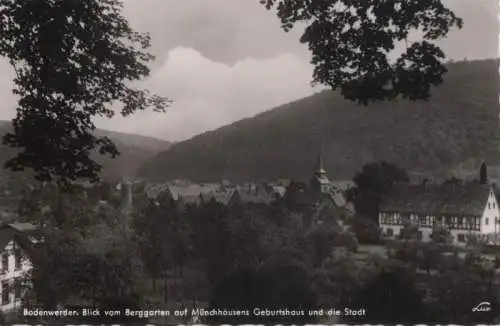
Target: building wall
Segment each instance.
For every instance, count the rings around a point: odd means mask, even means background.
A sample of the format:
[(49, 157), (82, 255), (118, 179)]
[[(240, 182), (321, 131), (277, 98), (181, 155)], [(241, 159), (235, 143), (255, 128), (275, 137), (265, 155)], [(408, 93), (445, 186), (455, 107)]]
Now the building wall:
[[(14, 241), (10, 241), (0, 254), (0, 311), (4, 312), (12, 310), (20, 306), (21, 302), (21, 298), (15, 296), (15, 282), (23, 280), (28, 276), (31, 269), (32, 269), (32, 265), (28, 258), (24, 255), (18, 245), (16, 245)], [(20, 253), (21, 265), (16, 269), (16, 253)], [(8, 302), (4, 301), (4, 292), (5, 290), (9, 291)], [(4, 266), (4, 254), (7, 258), (7, 266)], [(4, 288), (7, 283), (10, 288), (6, 289)]]
[[(379, 212), (379, 225), (384, 235), (387, 235), (388, 229), (392, 229), (393, 237), (398, 237), (403, 227), (403, 219), (408, 218), (410, 222), (418, 225), (420, 231), (422, 235), (422, 240), (427, 241), (431, 240), (432, 228), (437, 221), (446, 225), (451, 225), (450, 232), (455, 243), (465, 243), (464, 239), (469, 235), (489, 235), (500, 232), (500, 211), (496, 197), (492, 189), (491, 189), (487, 198), (483, 212), (481, 216), (461, 216), (460, 214), (444, 216), (420, 215), (415, 213), (405, 214), (404, 218), (400, 212)], [(474, 227), (471, 229), (465, 227), (468, 223), (472, 223)]]
[[(450, 225), (450, 233), (453, 238), (453, 242), (457, 244), (465, 242), (467, 235), (474, 234), (484, 234), (481, 230), (481, 220), (479, 216), (476, 217), (450, 216), (441, 217), (443, 216), (426, 215), (413, 213), (405, 214), (404, 218), (400, 212), (382, 212), (379, 213), (379, 225), (385, 237), (394, 238), (398, 238), (404, 226), (404, 219), (408, 219), (410, 223), (417, 225), (420, 232), (422, 241), (430, 241), (433, 228), (436, 223), (442, 223)], [(461, 225), (467, 225), (468, 222), (475, 219), (479, 222), (478, 229), (468, 229), (463, 226), (459, 227)], [(453, 227), (454, 223), (457, 227)], [(388, 235), (392, 232), (392, 236)]]
[(489, 234), (499, 232), (499, 226), (498, 224), (500, 215), (500, 211), (498, 207), (498, 203), (495, 196), (493, 191), (491, 189), (490, 191), (487, 202), (485, 206), (483, 214), (481, 218), (481, 234)]

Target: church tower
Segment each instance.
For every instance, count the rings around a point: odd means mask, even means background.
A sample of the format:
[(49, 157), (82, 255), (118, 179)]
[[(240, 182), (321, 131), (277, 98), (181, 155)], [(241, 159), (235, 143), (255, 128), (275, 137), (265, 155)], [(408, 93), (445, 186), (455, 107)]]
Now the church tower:
[(320, 193), (327, 193), (330, 188), (330, 181), (328, 178), (326, 170), (324, 169), (323, 160), (323, 147), (321, 144), (318, 154), (317, 163), (315, 171), (310, 185), (313, 190)]

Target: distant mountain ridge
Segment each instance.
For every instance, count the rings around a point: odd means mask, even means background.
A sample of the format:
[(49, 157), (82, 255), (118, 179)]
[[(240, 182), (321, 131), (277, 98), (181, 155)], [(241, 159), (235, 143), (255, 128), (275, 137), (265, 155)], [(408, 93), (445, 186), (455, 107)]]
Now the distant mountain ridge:
[[(124, 178), (130, 178), (135, 177), (137, 169), (145, 162), (149, 159), (153, 157), (158, 153), (168, 149), (172, 144), (167, 141), (145, 136), (105, 130), (97, 129), (95, 133), (97, 137), (108, 137), (113, 140), (121, 154), (114, 159), (95, 154), (95, 160), (104, 166), (102, 174), (104, 178), (114, 180)], [(15, 149), (8, 147), (4, 145), (0, 145), (0, 163), (2, 164), (15, 154)], [(10, 121), (0, 120), (0, 137), (12, 130), (12, 126)], [(0, 174), (10, 173), (8, 171), (0, 169)]]
[(325, 166), (331, 178), (339, 180), (349, 179), (367, 162), (378, 160), (392, 161), (417, 175), (432, 173), (442, 176), (465, 162), (474, 162), (474, 166), (485, 160), (488, 165), (496, 165), (500, 162), (499, 143), (499, 119), (498, 92), (500, 88), (498, 74), (499, 60), (482, 60), (451, 63), (442, 85), (433, 90), (431, 99), (427, 102), (398, 101), (394, 102), (379, 102), (366, 107), (344, 100), (337, 92), (325, 91), (285, 105), (175, 144), (168, 151), (162, 152), (142, 165), (138, 172), (138, 176), (157, 181), (176, 179), (187, 179), (200, 182), (211, 182), (225, 179), (236, 182), (261, 181), (281, 178), (308, 179), (311, 175), (322, 138)]

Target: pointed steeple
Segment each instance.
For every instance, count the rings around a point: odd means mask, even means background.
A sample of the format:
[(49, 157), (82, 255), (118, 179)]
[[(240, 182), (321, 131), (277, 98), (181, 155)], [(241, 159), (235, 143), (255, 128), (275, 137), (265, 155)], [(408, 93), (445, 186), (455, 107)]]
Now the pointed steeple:
[(318, 154), (316, 170), (315, 169), (314, 175), (311, 181), (311, 185), (314, 190), (319, 192), (323, 192), (323, 193), (327, 192), (330, 187), (330, 182), (328, 178), (326, 170), (324, 169), (323, 154), (323, 140), (321, 142)]

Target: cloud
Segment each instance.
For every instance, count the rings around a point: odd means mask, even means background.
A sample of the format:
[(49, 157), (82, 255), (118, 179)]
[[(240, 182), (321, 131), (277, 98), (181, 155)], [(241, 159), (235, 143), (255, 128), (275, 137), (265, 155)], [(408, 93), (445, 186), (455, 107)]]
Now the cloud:
[[(312, 75), (312, 68), (309, 62), (310, 54), (305, 45), (299, 42), (301, 31), (298, 27), (287, 34), (280, 29), (279, 19), (260, 4), (258, 0), (124, 0), (124, 14), (135, 29), (151, 33), (153, 52), (158, 56), (152, 67), (152, 76), (142, 84), (155, 92), (169, 97), (176, 101), (166, 114), (141, 112), (126, 118), (117, 117), (111, 120), (99, 120), (97, 126), (113, 130), (150, 135), (175, 140), (181, 140), (196, 134), (255, 114), (313, 93), (309, 85)], [(449, 37), (441, 43), (447, 55), (454, 59), (472, 59), (498, 56), (497, 0), (445, 0), (459, 16), (464, 17), (465, 27), (461, 30), (452, 31)], [(0, 119), (10, 119), (14, 116), (15, 98), (11, 93), (13, 73), (7, 62), (0, 61), (0, 93), (3, 103)]]
[(285, 53), (295, 53), (307, 59), (308, 51), (306, 46), (297, 42), (301, 34), (301, 29), (295, 29), (289, 33), (285, 33), (280, 27), (280, 21), (273, 12), (267, 10), (256, 0), (186, 0), (124, 0), (124, 14), (129, 20), (132, 26), (138, 30), (151, 33), (153, 50), (163, 60), (169, 51), (180, 46), (192, 48), (200, 52), (207, 58), (233, 64), (244, 57), (269, 58)]
[(130, 132), (153, 135), (172, 140), (182, 140), (195, 135), (262, 112), (271, 108), (312, 94), (315, 90), (309, 84), (312, 74), (311, 64), (294, 54), (283, 54), (267, 59), (244, 58), (231, 65), (210, 60), (192, 48), (178, 47), (169, 52), (164, 62), (145, 84), (155, 93), (167, 96), (175, 102), (165, 115), (151, 112), (141, 112), (126, 118), (116, 117), (111, 120), (99, 122), (101, 127)]

